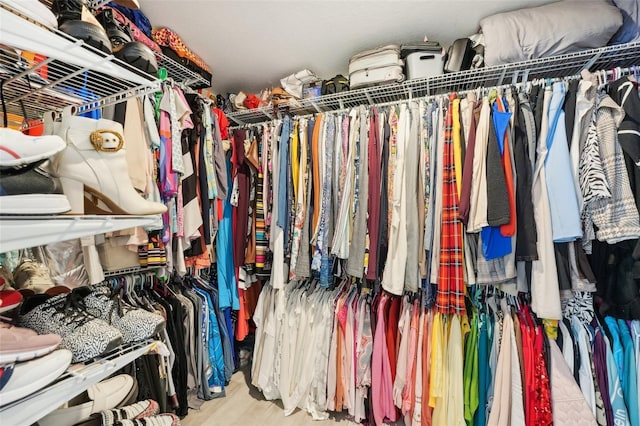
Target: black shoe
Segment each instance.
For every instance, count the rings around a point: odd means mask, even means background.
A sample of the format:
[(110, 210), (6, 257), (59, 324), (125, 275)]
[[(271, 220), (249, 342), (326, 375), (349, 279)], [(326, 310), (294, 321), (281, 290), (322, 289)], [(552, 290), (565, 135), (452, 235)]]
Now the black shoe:
[(71, 210), (68, 200), (62, 193), (60, 186), (56, 180), (38, 167), (37, 163), (18, 169), (0, 169), (0, 214), (8, 215), (58, 214)]
[(112, 9), (106, 8), (98, 12), (96, 16), (99, 22), (105, 30), (110, 41), (114, 52), (118, 51), (128, 43), (132, 42), (133, 38), (128, 29), (127, 26), (117, 21), (115, 17)]
[(67, 20), (58, 27), (61, 31), (85, 42), (89, 45), (108, 54), (112, 54), (112, 48), (111, 43), (104, 29), (98, 25), (80, 20)]
[(158, 70), (158, 66), (154, 52), (142, 42), (134, 41), (127, 44), (114, 55), (121, 60), (148, 74), (155, 76)]
[(74, 20), (82, 20), (82, 13), (84, 4), (84, 0), (54, 0), (51, 7), (52, 11), (56, 16), (58, 20), (59, 25), (67, 21)]

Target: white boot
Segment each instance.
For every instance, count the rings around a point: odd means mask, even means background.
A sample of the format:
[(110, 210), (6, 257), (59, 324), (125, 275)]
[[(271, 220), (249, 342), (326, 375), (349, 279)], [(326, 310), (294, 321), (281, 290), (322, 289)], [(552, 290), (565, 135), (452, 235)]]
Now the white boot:
[(67, 148), (58, 155), (52, 163), (52, 171), (60, 180), (64, 193), (69, 200), (73, 214), (151, 215), (164, 213), (167, 209), (163, 204), (146, 200), (135, 190), (128, 175), (128, 171), (122, 125), (114, 121), (103, 119), (96, 120), (88, 118), (64, 115), (63, 122), (55, 127), (55, 132), (67, 142)]

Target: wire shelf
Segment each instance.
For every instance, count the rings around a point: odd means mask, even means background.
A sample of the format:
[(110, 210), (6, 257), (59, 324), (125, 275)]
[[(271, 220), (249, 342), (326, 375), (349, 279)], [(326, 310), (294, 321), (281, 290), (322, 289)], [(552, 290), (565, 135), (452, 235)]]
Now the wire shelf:
[(137, 266), (112, 270), (104, 270), (104, 276), (105, 278), (138, 273), (155, 272), (161, 269), (166, 267), (166, 263), (161, 265), (154, 265), (142, 267), (141, 266)]
[(205, 78), (193, 71), (180, 64), (168, 56), (162, 55), (158, 61), (158, 66), (167, 69), (168, 76), (176, 82), (181, 83), (186, 86), (203, 87), (208, 87), (212, 84)]
[(152, 353), (157, 349), (158, 341), (147, 340), (120, 347), (85, 365), (73, 365), (53, 383), (15, 402), (0, 407), (0, 414), (3, 426), (9, 426), (28, 425), (32, 424), (56, 409), (62, 404), (78, 395), (95, 384), (112, 375), (138, 358), (146, 354)]
[[(4, 100), (4, 113), (25, 118), (39, 118), (47, 111), (60, 111), (67, 106), (75, 105), (78, 114), (117, 103), (133, 97), (142, 96), (159, 90), (160, 82), (157, 77), (143, 72), (128, 64), (56, 29), (45, 27), (31, 20), (3, 4), (0, 8), (0, 21), (3, 27), (0, 36), (0, 77), (2, 93)], [(169, 76), (176, 82), (189, 86), (196, 84), (201, 85), (210, 85), (204, 78), (168, 57), (159, 54), (158, 65), (166, 68)]]
[(232, 112), (227, 114), (227, 118), (237, 125), (257, 123), (267, 121), (288, 110), (290, 114), (301, 115), (332, 111), (363, 105), (382, 104), (420, 98), (427, 96), (467, 90), (482, 87), (491, 87), (541, 78), (556, 78), (577, 75), (585, 68), (590, 71), (640, 65), (640, 41), (626, 44), (611, 46), (562, 55), (519, 62), (515, 63), (445, 74), (432, 77), (409, 80), (404, 82), (364, 88), (308, 99), (298, 100), (275, 107), (271, 105), (255, 109)]
[(56, 29), (48, 28), (31, 21), (2, 4), (0, 11), (3, 29), (0, 38), (0, 80), (2, 80), (2, 93), (6, 107), (6, 113), (20, 115), (26, 118), (40, 117), (45, 111), (53, 110), (58, 111), (69, 105), (75, 105), (79, 112), (83, 112), (156, 90), (159, 86), (159, 82), (155, 76), (151, 76)]

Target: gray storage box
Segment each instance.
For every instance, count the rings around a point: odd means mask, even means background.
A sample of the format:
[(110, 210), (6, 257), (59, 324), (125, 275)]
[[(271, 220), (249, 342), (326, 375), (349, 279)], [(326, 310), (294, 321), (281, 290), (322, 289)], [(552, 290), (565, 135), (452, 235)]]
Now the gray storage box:
[(405, 61), (405, 73), (408, 80), (412, 79), (429, 77), (443, 74), (444, 59), (441, 51), (422, 51), (420, 52), (414, 52), (407, 55)]

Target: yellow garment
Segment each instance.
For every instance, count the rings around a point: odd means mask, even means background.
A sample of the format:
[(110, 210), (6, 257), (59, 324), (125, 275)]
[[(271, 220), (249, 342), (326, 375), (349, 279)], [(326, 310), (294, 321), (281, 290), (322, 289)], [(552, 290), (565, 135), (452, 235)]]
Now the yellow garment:
[(431, 338), (430, 375), (429, 392), (429, 407), (436, 407), (439, 400), (444, 394), (445, 378), (445, 367), (446, 345), (445, 338), (446, 316), (438, 312), (434, 314)]
[(452, 131), (454, 154), (454, 160), (456, 183), (459, 200), (461, 196), (462, 176), (462, 170), (463, 166), (462, 161), (462, 145), (461, 128), (460, 105), (460, 99), (455, 99), (452, 104), (453, 112), (453, 124)]
[(299, 137), (299, 122), (294, 120), (294, 126), (292, 134), (291, 143), (290, 147), (291, 157), (293, 185), (294, 199), (297, 199), (298, 188), (299, 168), (299, 155), (298, 151)]
[(545, 332), (548, 338), (555, 340), (557, 340), (558, 336), (558, 320), (550, 319), (544, 319), (542, 320)]

